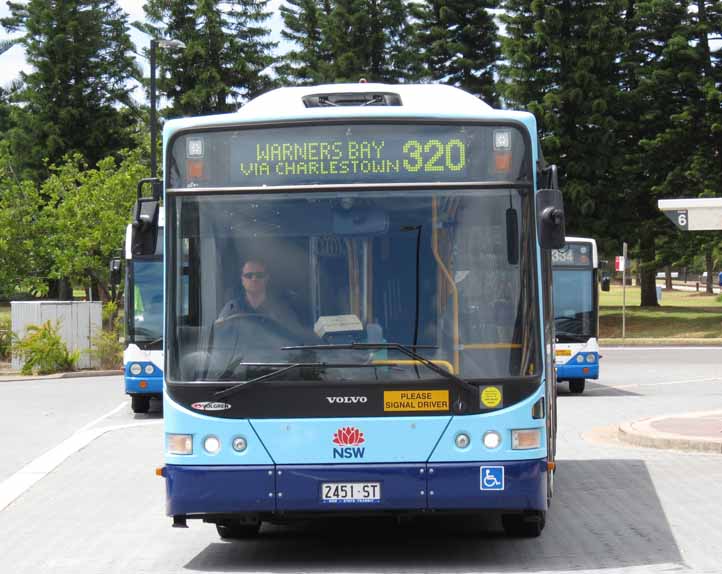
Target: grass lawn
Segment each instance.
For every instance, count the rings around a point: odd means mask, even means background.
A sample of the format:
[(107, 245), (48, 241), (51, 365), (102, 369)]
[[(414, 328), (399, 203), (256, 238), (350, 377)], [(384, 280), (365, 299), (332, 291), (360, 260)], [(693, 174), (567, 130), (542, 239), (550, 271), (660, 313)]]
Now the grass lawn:
[[(698, 338), (703, 339), (722, 338), (722, 302), (717, 300), (717, 295), (707, 295), (702, 293), (681, 291), (663, 291), (661, 306), (656, 308), (640, 308), (640, 288), (628, 285), (626, 296), (626, 338), (678, 338), (683, 339)], [(622, 338), (622, 286), (613, 286), (610, 292), (600, 292), (600, 338)]]

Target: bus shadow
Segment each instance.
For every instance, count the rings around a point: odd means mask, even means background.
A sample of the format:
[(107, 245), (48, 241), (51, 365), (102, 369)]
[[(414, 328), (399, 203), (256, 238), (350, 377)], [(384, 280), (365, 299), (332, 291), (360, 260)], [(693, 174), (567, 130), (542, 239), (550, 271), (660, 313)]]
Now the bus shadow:
[(337, 571), (360, 572), (397, 570), (410, 572), (511, 571), (532, 569), (538, 571), (614, 569), (683, 562), (680, 553), (644, 462), (639, 460), (571, 460), (558, 462), (555, 497), (547, 518), (547, 527), (538, 539), (512, 539), (504, 536), (497, 517), (444, 517), (417, 519), (399, 525), (392, 519), (330, 519), (319, 522), (280, 526), (265, 525), (259, 538), (248, 541), (220, 541), (210, 544), (185, 565), (186, 570), (229, 572), (320, 572)]
[(640, 393), (633, 392), (622, 388), (610, 386), (592, 381), (587, 381), (584, 393), (578, 394), (570, 393), (567, 383), (560, 383), (558, 387), (558, 396), (571, 397), (578, 397), (582, 399), (588, 394), (594, 396), (606, 396), (610, 397), (617, 396), (624, 397), (633, 396), (641, 396)]

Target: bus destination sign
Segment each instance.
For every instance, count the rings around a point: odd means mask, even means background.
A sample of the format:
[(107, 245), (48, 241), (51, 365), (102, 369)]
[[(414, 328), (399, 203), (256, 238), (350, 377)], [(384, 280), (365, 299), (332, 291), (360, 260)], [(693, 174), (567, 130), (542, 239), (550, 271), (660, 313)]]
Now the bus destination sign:
[(591, 267), (592, 267), (592, 248), (590, 243), (567, 243), (562, 249), (555, 249), (551, 251), (552, 263), (555, 266)]
[(173, 146), (173, 166), (171, 187), (245, 187), (322, 184), (409, 182), (512, 181), (519, 179), (524, 153), (524, 142), (520, 131), (512, 127), (400, 124), (350, 124), (256, 129), (187, 134), (177, 139)]

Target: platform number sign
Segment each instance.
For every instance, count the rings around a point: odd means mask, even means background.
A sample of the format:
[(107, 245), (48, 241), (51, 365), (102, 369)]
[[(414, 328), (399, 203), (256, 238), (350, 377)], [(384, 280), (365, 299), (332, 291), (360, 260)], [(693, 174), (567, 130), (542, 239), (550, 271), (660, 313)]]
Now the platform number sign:
[(679, 229), (684, 230), (688, 230), (689, 220), (688, 214), (688, 210), (665, 210), (664, 213)]

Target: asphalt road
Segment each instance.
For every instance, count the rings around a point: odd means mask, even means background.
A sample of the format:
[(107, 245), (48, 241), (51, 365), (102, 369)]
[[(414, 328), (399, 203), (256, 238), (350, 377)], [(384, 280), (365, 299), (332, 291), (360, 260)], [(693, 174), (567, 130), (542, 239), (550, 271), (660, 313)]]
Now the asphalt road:
[(558, 467), (555, 496), (544, 533), (536, 540), (505, 539), (494, 519), (419, 520), (399, 525), (387, 520), (328, 521), (290, 527), (264, 526), (260, 539), (248, 542), (226, 542), (219, 539), (213, 526), (191, 521), (188, 530), (172, 529), (164, 511), (164, 483), (153, 471), (162, 464), (162, 422), (159, 414), (133, 415), (123, 398), (120, 377), (0, 384), (0, 403), (4, 406), (0, 429), (5, 449), (0, 470), (0, 573), (35, 573), (308, 572), (664, 572), (722, 573), (722, 456), (636, 448), (617, 442), (613, 430), (618, 423), (643, 417), (717, 408), (722, 404), (722, 349), (605, 349), (600, 383), (589, 383), (585, 395), (571, 395), (560, 385)]

